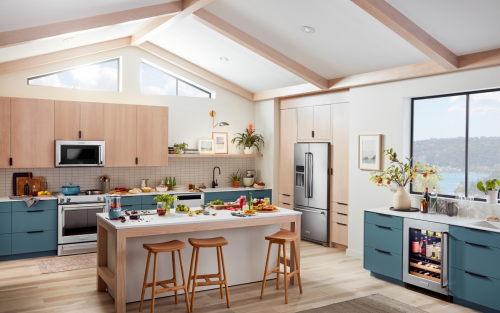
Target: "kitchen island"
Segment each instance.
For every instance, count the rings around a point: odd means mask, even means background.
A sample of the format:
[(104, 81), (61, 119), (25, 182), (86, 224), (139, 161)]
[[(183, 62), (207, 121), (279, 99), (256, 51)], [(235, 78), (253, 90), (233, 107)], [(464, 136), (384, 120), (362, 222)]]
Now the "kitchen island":
[[(98, 240), (97, 290), (103, 292), (108, 290), (115, 299), (115, 312), (126, 312), (126, 303), (140, 300), (141, 291), (147, 257), (147, 252), (141, 244), (164, 242), (177, 239), (187, 243), (187, 238), (207, 238), (223, 236), (230, 242), (224, 249), (229, 286), (260, 281), (263, 277), (268, 245), (264, 237), (280, 230), (280, 223), (290, 222), (292, 231), (300, 233), (301, 213), (281, 208), (278, 213), (260, 213), (250, 217), (236, 217), (231, 215), (229, 211), (212, 211), (218, 215), (201, 215), (193, 217), (173, 212), (168, 216), (148, 215), (141, 221), (128, 221), (124, 223), (107, 219), (108, 213), (98, 213)], [(200, 258), (199, 273), (217, 273), (217, 258), (215, 249), (200, 249)], [(159, 254), (157, 279), (161, 280), (172, 278), (171, 258), (169, 254)], [(182, 250), (186, 277), (190, 265), (192, 248), (189, 244), (187, 248)], [(293, 249), (288, 262), (292, 272), (295, 268)], [(297, 242), (299, 261), (300, 263), (300, 236)], [(150, 299), (151, 289), (147, 289), (145, 299)], [(219, 286), (208, 286), (197, 290), (217, 288)], [(148, 281), (152, 281), (152, 274), (150, 270)], [(296, 280), (292, 277), (291, 284), (297, 284)], [(170, 296), (169, 292), (158, 296)], [(273, 255), (277, 255), (277, 250), (273, 250)]]

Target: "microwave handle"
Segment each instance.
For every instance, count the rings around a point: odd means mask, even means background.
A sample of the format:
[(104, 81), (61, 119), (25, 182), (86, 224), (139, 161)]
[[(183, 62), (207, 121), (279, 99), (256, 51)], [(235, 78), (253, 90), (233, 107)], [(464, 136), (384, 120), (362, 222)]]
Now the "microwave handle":
[(103, 146), (99, 145), (99, 164), (103, 165), (102, 164), (102, 147)]

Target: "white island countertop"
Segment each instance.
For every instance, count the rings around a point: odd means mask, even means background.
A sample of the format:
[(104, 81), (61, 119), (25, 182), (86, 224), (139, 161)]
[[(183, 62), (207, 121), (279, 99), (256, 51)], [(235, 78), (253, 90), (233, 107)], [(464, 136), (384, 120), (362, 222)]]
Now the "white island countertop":
[[(426, 214), (418, 212), (413, 212), (395, 211), (391, 210), (387, 207), (382, 208), (377, 208), (365, 209), (365, 211), (370, 212), (401, 217), (426, 221), (451, 225), (494, 232), (500, 232), (500, 222), (488, 222), (484, 219), (473, 218), (469, 219), (463, 217), (459, 217), (455, 216), (451, 217), (443, 214)], [(484, 225), (492, 225), (489, 227), (484, 227), (474, 224), (481, 223)]]
[(238, 191), (245, 192), (249, 191), (252, 192), (262, 190), (272, 190), (272, 188), (268, 188), (266, 187), (262, 189), (259, 189), (251, 187), (241, 187), (237, 188), (231, 187), (221, 187), (219, 188), (209, 188), (203, 189), (203, 192), (198, 192), (180, 191), (182, 192), (172, 190), (164, 192), (153, 191), (148, 193), (140, 192), (142, 193), (132, 194), (122, 195), (122, 197), (131, 196), (145, 196), (149, 195), (168, 194), (183, 194), (190, 193), (194, 194), (201, 193), (201, 194), (205, 193), (228, 192), (233, 192)]

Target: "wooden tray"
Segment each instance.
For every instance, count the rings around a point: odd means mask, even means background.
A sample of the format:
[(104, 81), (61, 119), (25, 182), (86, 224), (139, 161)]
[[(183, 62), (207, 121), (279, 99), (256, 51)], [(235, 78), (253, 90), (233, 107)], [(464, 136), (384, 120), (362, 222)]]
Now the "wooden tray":
[(411, 271), (410, 270), (410, 274), (420, 277), (434, 281), (439, 282), (440, 282), (440, 279), (428, 276), (421, 274)]
[(30, 188), (30, 194), (34, 185), (35, 185), (37, 193), (39, 191), (44, 191), (44, 177), (35, 177), (31, 178), (23, 177), (17, 177), (16, 180), (17, 180), (16, 184), (17, 188), (17, 196), (18, 196), (24, 195), (24, 186), (26, 182), (26, 180), (28, 180), (28, 184)]
[(229, 204), (225, 203), (224, 205), (210, 205), (211, 208), (217, 210), (223, 210), (228, 206), (235, 208), (239, 208), (239, 205), (237, 204)]
[(432, 268), (412, 262), (410, 262), (410, 265), (417, 268), (441, 274), (441, 270), (439, 269)]

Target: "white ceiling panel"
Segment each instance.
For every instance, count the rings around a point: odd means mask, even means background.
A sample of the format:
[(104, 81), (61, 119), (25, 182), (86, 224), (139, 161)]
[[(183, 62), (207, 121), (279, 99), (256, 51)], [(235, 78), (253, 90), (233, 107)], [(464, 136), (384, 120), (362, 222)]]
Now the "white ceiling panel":
[[(130, 22), (91, 30), (68, 34), (30, 42), (24, 44), (12, 46), (0, 49), (0, 63), (48, 53), (87, 45), (119, 38), (130, 36), (150, 20), (145, 18), (145, 20)], [(70, 41), (63, 41), (67, 38), (75, 38)]]
[(170, 2), (175, 0), (2, 0), (0, 3), (0, 32), (13, 30), (48, 24), (81, 18), (109, 13)]
[(500, 48), (500, 0), (420, 0), (416, 1), (398, 0), (385, 0), (441, 43), (457, 55), (461, 55)]
[[(207, 10), (326, 78), (334, 78), (411, 64), (429, 61), (430, 59), (407, 42), (349, 0), (251, 0), (217, 0), (207, 6)], [(316, 29), (315, 33), (309, 34), (300, 31), (301, 26), (310, 26)]]
[[(284, 69), (211, 29), (192, 19), (187, 18), (153, 38), (149, 41), (195, 64), (252, 92), (256, 92), (305, 83), (305, 81)], [(229, 61), (220, 60), (221, 56), (227, 57)]]

